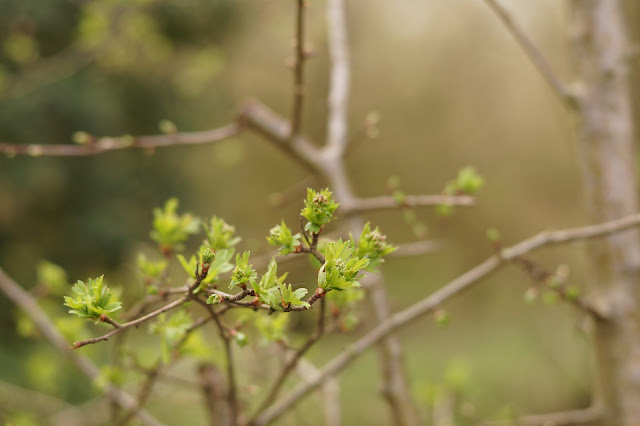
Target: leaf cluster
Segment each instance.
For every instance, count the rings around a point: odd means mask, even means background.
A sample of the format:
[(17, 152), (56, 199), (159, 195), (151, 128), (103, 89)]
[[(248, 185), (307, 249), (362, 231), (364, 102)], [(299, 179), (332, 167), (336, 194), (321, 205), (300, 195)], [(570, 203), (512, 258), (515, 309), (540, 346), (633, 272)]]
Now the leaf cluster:
[(200, 220), (189, 213), (181, 215), (177, 214), (177, 209), (180, 202), (175, 198), (171, 198), (165, 203), (164, 208), (158, 208), (154, 209), (153, 214), (152, 230), (150, 234), (152, 240), (159, 244), (163, 251), (168, 252), (182, 249), (182, 243), (186, 241), (190, 235), (198, 233)]
[(75, 299), (69, 296), (64, 297), (65, 302), (64, 305), (71, 308), (70, 313), (86, 318), (99, 319), (102, 314), (106, 315), (121, 309), (121, 302), (117, 302), (109, 303), (112, 297), (111, 291), (103, 282), (103, 276), (93, 279), (89, 278), (87, 286), (83, 281), (79, 281), (73, 286), (72, 290), (77, 296)]
[(325, 262), (320, 269), (318, 273), (318, 286), (325, 290), (343, 290), (354, 287), (360, 287), (359, 279), (364, 276), (359, 272), (366, 268), (371, 261), (367, 258), (361, 258), (355, 255), (356, 248), (351, 247), (351, 242), (340, 239), (336, 242), (331, 242), (327, 243), (324, 249)]
[(340, 204), (334, 201), (332, 192), (327, 188), (318, 192), (308, 187), (306, 200), (304, 202), (304, 207), (300, 214), (308, 221), (305, 226), (305, 230), (317, 234), (321, 231), (322, 227), (329, 222), (334, 219), (333, 213)]

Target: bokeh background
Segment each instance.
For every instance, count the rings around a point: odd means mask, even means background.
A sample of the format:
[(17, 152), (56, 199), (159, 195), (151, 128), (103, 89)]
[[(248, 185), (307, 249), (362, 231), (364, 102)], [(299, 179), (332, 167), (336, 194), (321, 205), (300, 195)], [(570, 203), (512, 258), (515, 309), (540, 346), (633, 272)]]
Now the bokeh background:
[[(414, 210), (419, 221), (426, 225), (426, 236), (417, 235), (398, 210), (368, 214), (397, 245), (426, 237), (441, 242), (438, 252), (388, 261), (383, 268), (394, 311), (424, 297), (492, 253), (484, 231), (496, 226), (508, 245), (543, 229), (584, 224), (579, 158), (574, 133), (574, 120), (486, 5), (477, 0), (419, 1), (347, 1), (352, 73), (349, 119), (355, 145), (346, 162), (358, 196), (385, 195), (389, 178), (396, 175), (406, 193), (439, 193), (462, 166), (473, 165), (487, 180), (476, 207), (458, 210), (446, 219), (427, 209)], [(294, 1), (267, 0), (0, 0), (0, 141), (20, 143), (71, 143), (73, 133), (80, 130), (96, 135), (155, 134), (162, 119), (170, 119), (183, 131), (207, 129), (228, 123), (245, 100), (256, 97), (286, 117), (289, 113), (293, 80), (286, 64), (292, 56)], [(295, 224), (305, 185), (323, 186), (262, 138), (247, 132), (219, 144), (159, 149), (154, 154), (130, 150), (83, 158), (0, 157), (0, 265), (27, 289), (36, 286), (36, 266), (43, 258), (63, 266), (73, 281), (104, 273), (110, 285), (123, 287), (125, 301), (141, 293), (134, 257), (139, 250), (148, 250), (151, 210), (173, 196), (180, 198), (182, 209), (204, 217), (218, 214), (234, 225), (243, 239), (239, 249), (268, 254), (265, 235), (282, 217)], [(424, 414), (447, 389), (455, 394), (470, 418), (496, 418), (509, 413), (545, 412), (587, 406), (590, 399), (589, 341), (580, 315), (567, 305), (525, 304), (522, 296), (532, 282), (516, 267), (506, 267), (446, 306), (452, 320), (448, 328), (438, 328), (431, 317), (422, 319), (400, 333), (416, 400)], [(44, 342), (18, 333), (19, 314), (4, 296), (0, 299), (0, 421), (24, 424), (47, 422), (28, 401), (50, 395), (52, 404), (84, 404), (98, 395), (92, 386)], [(319, 143), (325, 138), (329, 60), (327, 55), (325, 1), (308, 2), (308, 39), (315, 55), (306, 65), (307, 95), (304, 108), (303, 133)], [(560, 74), (569, 81), (573, 70), (566, 42), (567, 10), (565, 2), (503, 0)], [(386, 408), (378, 393), (379, 377), (374, 350), (341, 375), (344, 424), (388, 424)], [(148, 408), (169, 424), (205, 424), (198, 393), (161, 386)], [(582, 286), (584, 244), (536, 253), (533, 258), (553, 270), (559, 263), (571, 266), (571, 283)], [(367, 311), (362, 312), (363, 325), (352, 334), (329, 337), (310, 353), (310, 359), (320, 364), (366, 329)], [(372, 111), (380, 114), (379, 133), (374, 139), (356, 131)], [(639, 5), (628, 0), (628, 17), (634, 39), (638, 41)], [(304, 265), (293, 263), (294, 275), (304, 282), (314, 279)], [(96, 359), (105, 359), (109, 342), (102, 349), (86, 348)], [(267, 356), (247, 348), (242, 357)], [(302, 425), (299, 415), (282, 422)], [(306, 424), (321, 424), (319, 419), (305, 418)], [(286, 202), (273, 203), (285, 192)], [(634, 65), (632, 81), (640, 81)], [(194, 375), (186, 366), (179, 374)], [(305, 332), (304, 318), (296, 330)]]

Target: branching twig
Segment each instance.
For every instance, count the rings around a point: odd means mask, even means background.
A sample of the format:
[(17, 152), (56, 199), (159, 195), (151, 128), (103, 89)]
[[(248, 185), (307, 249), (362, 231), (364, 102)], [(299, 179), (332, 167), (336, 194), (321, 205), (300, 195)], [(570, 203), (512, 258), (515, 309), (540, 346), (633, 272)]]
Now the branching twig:
[(499, 4), (498, 0), (484, 0), (506, 27), (507, 29), (516, 40), (543, 77), (555, 92), (565, 103), (571, 107), (575, 107), (576, 103), (576, 96), (567, 86), (539, 50), (505, 8)]
[[(69, 350), (68, 344), (64, 338), (52, 324), (50, 320), (38, 305), (31, 295), (16, 283), (0, 268), (0, 290), (6, 294), (12, 301), (24, 311), (35, 324), (38, 329), (42, 334), (59, 352), (65, 356), (85, 374), (90, 380), (94, 380), (100, 373), (99, 369), (87, 358), (79, 354)], [(111, 400), (115, 402), (124, 409), (130, 409), (135, 406), (135, 401), (130, 395), (123, 391), (112, 385), (108, 385), (105, 389), (105, 392)], [(138, 418), (146, 425), (151, 426), (157, 426), (162, 424), (143, 409), (137, 413)]]
[(398, 203), (392, 196), (385, 196), (365, 198), (356, 198), (347, 206), (342, 209), (342, 213), (348, 215), (374, 210), (395, 209), (405, 207), (429, 207), (441, 205), (460, 206), (468, 207), (475, 205), (475, 197), (464, 195), (455, 196), (441, 195), (406, 195), (402, 203)]
[(132, 137), (128, 136), (120, 137), (101, 137), (82, 145), (62, 144), (22, 144), (0, 143), (0, 152), (10, 155), (53, 156), (88, 156), (95, 155), (110, 151), (132, 148), (152, 149), (169, 146), (181, 145), (204, 144), (222, 141), (237, 134), (241, 127), (234, 122), (218, 128), (199, 132), (189, 132), (159, 135)]
[[(451, 298), (458, 295), (478, 281), (491, 273), (507, 262), (543, 247), (570, 243), (575, 241), (595, 238), (622, 231), (640, 225), (640, 214), (634, 214), (620, 219), (595, 225), (556, 231), (545, 231), (510, 247), (504, 249), (499, 256), (493, 256), (453, 280), (429, 296), (397, 313), (376, 327), (364, 336), (348, 347), (326, 364), (315, 379), (300, 385), (280, 401), (276, 403), (262, 413), (255, 421), (255, 425), (264, 425), (276, 419), (310, 392), (322, 384), (325, 380), (341, 371), (355, 359), (386, 336), (403, 326), (432, 311)], [(600, 313), (601, 316), (606, 317), (605, 313)]]
[(218, 329), (220, 337), (223, 341), (225, 349), (227, 373), (227, 400), (229, 412), (228, 422), (229, 426), (234, 426), (237, 424), (238, 410), (236, 386), (236, 379), (234, 366), (233, 353), (231, 338), (228, 334), (218, 315), (211, 306), (206, 304), (205, 302), (198, 298), (194, 299), (205, 308), (215, 323)]
[(248, 424), (252, 424), (253, 420), (263, 412), (275, 399), (278, 395), (286, 379), (294, 370), (299, 361), (315, 342), (323, 336), (325, 329), (326, 304), (324, 297), (321, 301), (317, 327), (315, 331), (305, 342), (302, 347), (293, 353), (282, 369), (279, 375), (262, 402), (258, 407), (254, 415)]

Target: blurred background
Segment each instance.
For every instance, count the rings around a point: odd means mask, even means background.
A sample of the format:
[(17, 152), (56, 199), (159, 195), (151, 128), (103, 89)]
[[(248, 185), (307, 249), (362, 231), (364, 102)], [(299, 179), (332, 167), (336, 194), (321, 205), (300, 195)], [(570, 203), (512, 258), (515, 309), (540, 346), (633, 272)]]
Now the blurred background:
[[(483, 1), (463, 0), (393, 1), (347, 2), (352, 73), (349, 120), (354, 146), (346, 162), (358, 196), (386, 195), (390, 176), (396, 176), (405, 193), (437, 193), (465, 166), (472, 165), (487, 180), (476, 205), (445, 218), (428, 209), (416, 209), (413, 222), (398, 210), (367, 214), (397, 245), (425, 238), (440, 242), (438, 252), (387, 261), (383, 270), (394, 311), (424, 297), (493, 253), (484, 233), (490, 226), (499, 229), (506, 245), (545, 229), (584, 225), (579, 157), (574, 134), (575, 117), (567, 111)], [(204, 130), (228, 123), (245, 100), (255, 97), (288, 118), (293, 80), (286, 64), (292, 57), (295, 2), (232, 0), (0, 0), (0, 141), (20, 143), (71, 143), (74, 131), (111, 136), (157, 134), (160, 120), (172, 120), (180, 131)], [(306, 186), (324, 186), (259, 136), (246, 132), (214, 145), (164, 148), (153, 153), (129, 150), (82, 158), (0, 157), (0, 265), (28, 290), (37, 286), (37, 265), (43, 258), (64, 267), (71, 281), (104, 274), (111, 286), (121, 287), (125, 303), (143, 294), (135, 262), (136, 252), (150, 249), (151, 211), (170, 197), (179, 197), (182, 209), (202, 217), (223, 216), (243, 238), (238, 249), (267, 254), (267, 230), (284, 218), (295, 224)], [(522, 301), (531, 280), (515, 267), (507, 267), (445, 306), (452, 322), (442, 329), (428, 316), (400, 332), (415, 398), (424, 414), (442, 394), (453, 392), (471, 419), (585, 407), (590, 399), (589, 341), (580, 315), (569, 306)], [(41, 424), (44, 418), (28, 402), (36, 395), (62, 408), (90, 403), (97, 394), (93, 386), (49, 346), (23, 327), (16, 309), (2, 295), (0, 309), (0, 421), (15, 424)], [(325, 139), (329, 64), (324, 1), (311, 1), (308, 8), (308, 40), (315, 54), (307, 63), (303, 133), (319, 143)], [(564, 79), (571, 80), (572, 68), (566, 41), (567, 8), (565, 2), (502, 0)], [(376, 353), (371, 351), (341, 376), (344, 424), (388, 424), (386, 407), (376, 391), (379, 381)], [(168, 424), (205, 424), (198, 392), (160, 388), (148, 408)], [(570, 266), (570, 283), (582, 286), (584, 244), (539, 252), (531, 257), (552, 270), (562, 263)], [(319, 365), (367, 329), (365, 309), (360, 327), (350, 334), (329, 337), (309, 355)], [(635, 40), (639, 39), (640, 5), (628, 0), (628, 18)], [(378, 135), (358, 131), (370, 113), (379, 113)], [(304, 263), (290, 263), (299, 282), (312, 282), (313, 274)], [(105, 359), (109, 344), (84, 349), (98, 360)], [(633, 70), (635, 99), (640, 99), (637, 66)], [(305, 332), (308, 320), (298, 319), (297, 331)], [(64, 312), (61, 299), (47, 308)], [(260, 356), (248, 348), (240, 357)], [(281, 424), (302, 424), (297, 416)], [(195, 374), (185, 366), (180, 374)]]

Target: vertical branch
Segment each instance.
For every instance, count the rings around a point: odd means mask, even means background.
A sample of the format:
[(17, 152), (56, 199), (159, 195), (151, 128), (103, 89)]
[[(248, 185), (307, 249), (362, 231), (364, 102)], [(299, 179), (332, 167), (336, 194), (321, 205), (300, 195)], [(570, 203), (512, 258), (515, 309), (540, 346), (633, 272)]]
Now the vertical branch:
[[(569, 34), (582, 94), (577, 108), (580, 117), (579, 134), (587, 210), (593, 222), (610, 220), (638, 211), (638, 193), (634, 146), (634, 126), (631, 102), (627, 54), (631, 43), (626, 32), (622, 0), (571, 0)], [(639, 337), (640, 321), (639, 309), (640, 305), (640, 243), (637, 231), (632, 230), (610, 236), (590, 246), (588, 263), (591, 267), (589, 294), (596, 308), (607, 314), (608, 320), (595, 320), (595, 344), (597, 379), (597, 403), (603, 406), (606, 424), (627, 425), (640, 424), (640, 341)]]
[(268, 392), (267, 395), (259, 406), (251, 420), (247, 423), (251, 424), (255, 418), (263, 412), (277, 397), (286, 379), (294, 370), (298, 363), (315, 342), (323, 336), (325, 329), (326, 306), (325, 299), (323, 297), (320, 301), (320, 307), (317, 326), (315, 331), (307, 340), (302, 347), (293, 353), (293, 354), (282, 369), (280, 374)]
[(329, 51), (331, 60), (330, 85), (328, 103), (329, 110), (327, 140), (327, 149), (337, 151), (335, 155), (343, 155), (346, 149), (347, 141), (347, 118), (350, 75), (348, 43), (346, 28), (344, 5), (343, 0), (328, 0), (327, 7), (327, 13), (329, 30)]
[(304, 61), (306, 57), (305, 46), (305, 18), (304, 11), (306, 7), (306, 0), (295, 0), (297, 5), (296, 12), (296, 32), (294, 41), (295, 53), (295, 57), (293, 66), (294, 80), (294, 90), (293, 105), (289, 140), (291, 144), (298, 135), (300, 131), (302, 119), (302, 115), (304, 92)]
[(225, 350), (228, 387), (227, 392), (227, 403), (229, 410), (228, 422), (226, 423), (230, 426), (234, 426), (237, 425), (238, 411), (235, 370), (233, 360), (233, 352), (231, 338), (225, 330), (225, 328), (220, 319), (212, 307), (202, 300), (196, 297), (194, 300), (205, 308), (215, 323), (218, 329), (220, 337), (223, 342)]

